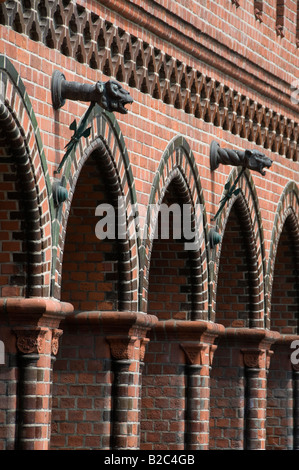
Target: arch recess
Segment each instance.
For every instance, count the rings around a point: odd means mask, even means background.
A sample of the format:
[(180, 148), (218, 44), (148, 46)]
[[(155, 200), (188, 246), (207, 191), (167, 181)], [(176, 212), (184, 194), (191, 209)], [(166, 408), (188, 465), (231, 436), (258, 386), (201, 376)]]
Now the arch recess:
[[(268, 318), (270, 318), (272, 292), (276, 255), (281, 234), (287, 218), (289, 218), (292, 227), (294, 248), (297, 257), (299, 257), (299, 190), (298, 186), (294, 181), (290, 181), (286, 186), (282, 193), (278, 204), (273, 226), (270, 247), (266, 276), (266, 289), (265, 293), (266, 305), (266, 310)], [(270, 320), (268, 326), (270, 329)]]
[(32, 297), (39, 296), (49, 297), (50, 293), (51, 254), (52, 240), (51, 224), (54, 208), (52, 198), (52, 189), (37, 120), (23, 82), (14, 66), (4, 55), (0, 55), (0, 121), (1, 145), (4, 150), (1, 160), (1, 164), (6, 163), (14, 169), (13, 173), (20, 183), (22, 204), (25, 212), (25, 237), (27, 256), (27, 265), (28, 275), (26, 296)]
[[(264, 302), (266, 262), (264, 244), (264, 238), (262, 222), (256, 189), (250, 172), (246, 170), (239, 180), (237, 187), (242, 191), (237, 195), (232, 197), (222, 211), (216, 222), (216, 229), (223, 237), (232, 207), (236, 204), (242, 227), (246, 235), (246, 241), (250, 257), (251, 268), (255, 278), (252, 282), (253, 285), (254, 307), (251, 320), (251, 326), (262, 328), (265, 326), (265, 307)], [(215, 321), (216, 309), (217, 309), (216, 302), (217, 285), (222, 244), (222, 241), (214, 248), (210, 268), (212, 299), (212, 320)], [(238, 169), (234, 168), (230, 174), (229, 180), (232, 185), (238, 174)]]
[(174, 138), (168, 145), (163, 155), (154, 179), (150, 195), (144, 230), (143, 241), (140, 250), (140, 272), (139, 295), (139, 306), (140, 310), (146, 312), (147, 310), (148, 287), (151, 255), (157, 226), (159, 212), (167, 189), (171, 183), (175, 181), (178, 194), (184, 204), (191, 205), (192, 232), (196, 233), (197, 237), (195, 243), (185, 245), (192, 253), (192, 258), (195, 265), (196, 277), (199, 283), (195, 287), (195, 293), (197, 300), (196, 319), (208, 319), (209, 302), (208, 287), (208, 267), (207, 236), (207, 219), (205, 209), (205, 204), (199, 176), (193, 153), (188, 143), (183, 136), (179, 135)]
[(68, 192), (68, 199), (57, 212), (57, 217), (55, 223), (55, 230), (54, 249), (56, 253), (56, 262), (52, 272), (52, 288), (56, 298), (60, 298), (63, 252), (69, 214), (77, 182), (84, 164), (95, 150), (99, 153), (102, 167), (105, 168), (105, 173), (110, 181), (110, 185), (113, 189), (111, 205), (118, 204), (125, 224), (125, 231), (126, 237), (122, 240), (123, 256), (130, 266), (126, 268), (126, 284), (127, 294), (130, 298), (126, 308), (136, 312), (137, 306), (138, 273), (139, 265), (138, 252), (139, 240), (135, 225), (136, 221), (137, 207), (135, 187), (125, 142), (118, 123), (113, 114), (104, 111), (96, 104), (86, 126), (91, 127), (90, 136), (81, 140), (75, 151), (72, 152), (64, 167), (61, 182)]

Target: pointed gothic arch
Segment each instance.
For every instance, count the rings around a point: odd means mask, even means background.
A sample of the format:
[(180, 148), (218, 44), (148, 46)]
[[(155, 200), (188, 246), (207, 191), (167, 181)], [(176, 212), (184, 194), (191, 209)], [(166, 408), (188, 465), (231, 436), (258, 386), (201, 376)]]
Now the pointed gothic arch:
[[(231, 211), (233, 207), (237, 210), (240, 226), (242, 230), (247, 252), (249, 267), (251, 274), (250, 284), (251, 294), (251, 318), (249, 321), (251, 327), (265, 327), (265, 315), (264, 296), (265, 258), (264, 239), (262, 221), (258, 203), (257, 195), (252, 177), (247, 169), (240, 179), (237, 187), (242, 190), (237, 196), (233, 196), (223, 210), (216, 224), (216, 230), (224, 237), (225, 232)], [(217, 309), (216, 300), (218, 279), (223, 238), (222, 241), (215, 247), (211, 264), (211, 271), (210, 275), (213, 280), (212, 285), (212, 290), (213, 294), (212, 301), (212, 311), (213, 321), (217, 321)], [(237, 178), (237, 170), (235, 167), (231, 172), (229, 180), (232, 182)]]
[(0, 54), (0, 115), (1, 177), (6, 199), (3, 206), (6, 212), (6, 220), (2, 220), (4, 225), (9, 221), (13, 226), (13, 241), (11, 246), (2, 243), (2, 252), (7, 252), (6, 262), (11, 263), (10, 278), (5, 282), (3, 296), (48, 297), (50, 293), (51, 251), (52, 236), (51, 229), (51, 221), (53, 213), (52, 192), (47, 166), (37, 122), (31, 103), (22, 80), (12, 63), (4, 56)]
[(265, 296), (266, 300), (266, 311), (269, 318), (269, 328), (271, 324), (271, 303), (275, 266), (275, 264), (279, 242), (284, 228), (287, 221), (291, 232), (292, 232), (292, 248), (294, 252), (295, 260), (298, 264), (299, 250), (299, 191), (298, 186), (294, 181), (290, 181), (285, 187), (278, 204), (273, 226), (266, 276), (266, 292)]
[(208, 253), (206, 248), (207, 244), (207, 222), (205, 210), (205, 204), (199, 176), (192, 150), (183, 136), (178, 135), (168, 145), (163, 155), (154, 179), (150, 195), (144, 230), (143, 242), (140, 251), (140, 276), (139, 303), (141, 311), (147, 311), (148, 289), (151, 259), (154, 240), (158, 222), (158, 218), (163, 201), (167, 191), (171, 185), (175, 185), (176, 193), (182, 204), (191, 207), (192, 221), (192, 231), (199, 237), (196, 241), (196, 248), (189, 246), (193, 273), (194, 302), (192, 319), (208, 319), (208, 306), (209, 302), (208, 287)]
[(71, 155), (65, 166), (61, 180), (68, 192), (68, 199), (57, 212), (56, 227), (56, 270), (52, 272), (53, 280), (52, 288), (57, 298), (61, 296), (61, 277), (65, 239), (68, 228), (68, 221), (73, 199), (81, 173), (91, 156), (97, 155), (97, 164), (102, 171), (108, 185), (109, 201), (114, 208), (118, 208), (121, 212), (120, 216), (124, 222), (124, 230), (125, 234), (120, 243), (122, 266), (122, 297), (120, 309), (136, 311), (137, 303), (138, 265), (139, 267), (138, 252), (139, 240), (136, 232), (135, 219), (137, 207), (134, 181), (124, 140), (119, 126), (116, 119), (112, 114), (104, 112), (97, 104), (86, 125), (91, 127), (90, 136), (80, 143)]

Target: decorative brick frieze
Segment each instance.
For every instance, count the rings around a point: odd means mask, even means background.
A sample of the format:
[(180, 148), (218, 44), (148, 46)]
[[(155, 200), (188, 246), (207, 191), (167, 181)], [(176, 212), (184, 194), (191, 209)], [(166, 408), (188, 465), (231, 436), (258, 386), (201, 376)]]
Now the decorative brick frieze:
[[(37, 41), (42, 40), (46, 46), (57, 49), (64, 55), (71, 56), (79, 62), (89, 64), (91, 68), (100, 69), (105, 75), (114, 77), (139, 90), (197, 117), (221, 127), (240, 137), (254, 142), (295, 161), (299, 160), (297, 142), (299, 130), (297, 123), (276, 111), (269, 109), (206, 75), (200, 70), (196, 70), (141, 40), (119, 28), (83, 7), (77, 7), (72, 1), (67, 4), (57, 0), (45, 11), (45, 21), (38, 22), (36, 18), (37, 12), (32, 8), (24, 9), (22, 2), (16, 1), (13, 9), (10, 5), (3, 6), (3, 18), (7, 18), (9, 25)], [(251, 77), (239, 77), (245, 73), (243, 68), (237, 69), (237, 79), (256, 87), (264, 94), (269, 93), (269, 86), (262, 84), (258, 88), (259, 76), (252, 81)], [(217, 65), (228, 75), (234, 74), (234, 67), (230, 64), (222, 64), (217, 55)], [(270, 96), (271, 100), (275, 99), (289, 107), (293, 106), (290, 97), (281, 95)], [(278, 35), (285, 35), (281, 22), (284, 15), (278, 15), (276, 30)], [(256, 2), (255, 15), (261, 20), (261, 2)], [(131, 15), (135, 8), (131, 5), (121, 13)], [(198, 55), (202, 61), (202, 53), (209, 63), (211, 51), (207, 54), (203, 51)], [(108, 6), (119, 9), (113, 0), (105, 0)], [(178, 34), (178, 45), (186, 51), (186, 41), (182, 45)], [(196, 55), (193, 43), (189, 45), (190, 52)], [(147, 21), (147, 27), (152, 27)], [(239, 6), (237, 0), (234, 5)], [(140, 14), (137, 20), (141, 20)], [(18, 21), (14, 21), (17, 15)], [(172, 88), (176, 89), (174, 94)]]
[[(118, 450), (143, 448), (148, 450), (261, 449), (281, 446), (299, 448), (299, 366), (290, 363), (290, 337), (283, 337), (282, 329), (297, 333), (297, 279), (299, 260), (298, 126), (295, 83), (291, 84), (298, 61), (295, 45), (295, 1), (284, 2), (283, 39), (275, 31), (277, 2), (150, 0), (21, 0), (0, 2), (1, 53), (0, 58), (0, 191), (7, 208), (1, 212), (0, 275), (0, 339), (5, 347), (5, 364), (1, 364), (0, 405), (1, 448), (43, 449), (52, 448)], [(83, 139), (65, 163), (60, 182), (70, 195), (60, 208), (54, 206), (50, 177), (59, 164), (72, 120), (81, 118), (86, 105), (69, 100), (60, 110), (53, 110), (50, 93), (51, 73), (58, 68), (71, 80), (89, 83), (112, 76), (130, 88), (134, 101), (129, 114), (119, 119), (96, 106), (89, 118), (90, 135)], [(226, 167), (210, 172), (209, 147), (214, 138), (225, 148), (261, 148), (274, 163), (265, 178), (246, 171), (238, 183), (239, 197), (233, 196), (216, 225), (222, 243), (212, 246), (209, 230), (226, 182), (235, 180), (238, 170)], [(201, 236), (196, 250), (188, 250), (175, 238), (151, 243), (156, 227), (162, 225), (159, 218), (151, 219), (149, 205), (160, 208), (165, 202), (191, 205), (191, 224)], [(94, 208), (103, 201), (115, 207), (118, 196), (124, 196), (120, 208), (126, 239), (95, 245)], [(69, 304), (52, 300), (61, 298)]]

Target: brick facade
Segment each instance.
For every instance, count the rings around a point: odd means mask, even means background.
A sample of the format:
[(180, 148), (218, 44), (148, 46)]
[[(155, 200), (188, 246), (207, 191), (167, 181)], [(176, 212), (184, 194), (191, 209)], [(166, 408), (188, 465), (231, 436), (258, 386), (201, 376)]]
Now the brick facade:
[[(10, 0), (0, 2), (0, 337), (5, 349), (4, 365), (0, 363), (0, 449), (206, 450), (229, 449), (299, 449), (299, 393), (298, 366), (291, 360), (292, 342), (298, 339), (299, 291), (299, 141), (298, 88), (299, 2), (294, 0), (233, 1), (101, 0)], [(68, 81), (87, 83), (117, 79), (133, 98), (127, 114), (109, 113), (96, 104), (88, 118), (89, 135), (82, 137), (58, 174), (57, 169), (72, 135), (71, 122), (79, 122), (89, 106), (84, 101), (67, 100), (59, 110), (53, 107), (51, 87), (53, 71), (60, 70)], [(230, 163), (211, 169), (210, 151), (213, 140), (223, 149), (258, 150), (274, 162), (264, 175), (246, 168), (237, 180), (236, 190), (215, 220), (228, 181), (231, 187), (241, 170)], [(95, 209), (103, 203), (114, 211), (117, 237), (100, 241), (95, 231), (100, 218)], [(189, 207), (191, 239), (184, 231), (184, 219), (173, 225), (166, 240), (161, 232), (166, 216), (173, 223), (176, 214), (166, 211), (175, 207), (180, 211)]]

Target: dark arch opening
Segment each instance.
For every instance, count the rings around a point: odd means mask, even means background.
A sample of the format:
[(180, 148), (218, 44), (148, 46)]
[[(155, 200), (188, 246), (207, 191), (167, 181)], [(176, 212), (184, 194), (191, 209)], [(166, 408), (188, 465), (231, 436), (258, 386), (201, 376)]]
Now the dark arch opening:
[(296, 450), (298, 441), (298, 389), (296, 393), (296, 373), (293, 369), (291, 358), (292, 351), (291, 344), (298, 334), (299, 300), (299, 229), (297, 220), (293, 212), (287, 216), (280, 235), (276, 253), (272, 288), (270, 320), (271, 330), (277, 331), (282, 335), (280, 340), (271, 347), (273, 354), (271, 358), (267, 381), (268, 390), (266, 427), (267, 429), (266, 450)]
[[(92, 153), (83, 166), (77, 182), (68, 218), (62, 268), (62, 279), (61, 300), (73, 303), (75, 311), (94, 310), (124, 310), (130, 308), (131, 296), (130, 281), (131, 281), (129, 244), (127, 239), (126, 226), (126, 221), (121, 225), (119, 221), (124, 215), (119, 213), (125, 210), (119, 183), (116, 172), (107, 149), (100, 145)], [(96, 215), (96, 209), (100, 205), (102, 209), (100, 215)], [(100, 221), (100, 225), (97, 231), (97, 225)]]
[(0, 232), (1, 254), (1, 297), (28, 297), (39, 296), (43, 294), (43, 245), (42, 240), (41, 217), (37, 196), (36, 185), (26, 144), (23, 136), (8, 108), (2, 105), (0, 111), (0, 167), (1, 171), (0, 194)]
[[(111, 424), (113, 408), (112, 397), (113, 374), (111, 370), (111, 356), (106, 331), (101, 323), (101, 312), (110, 312), (130, 310), (132, 296), (130, 243), (127, 239), (127, 223), (124, 215), (126, 206), (119, 205), (119, 199), (122, 195), (117, 171), (108, 146), (99, 138), (91, 153), (87, 155), (76, 181), (71, 181), (74, 191), (67, 222), (62, 267), (61, 299), (74, 305), (74, 316), (67, 318), (61, 325), (63, 333), (57, 358), (54, 365), (53, 394), (55, 398), (53, 405), (51, 448), (56, 449), (88, 449), (92, 448), (109, 449), (111, 441)], [(95, 228), (100, 220), (108, 221), (106, 211), (101, 212), (103, 217), (96, 215), (96, 209), (99, 205), (113, 211), (113, 217), (109, 222), (115, 225), (115, 237), (104, 238), (106, 228), (111, 229), (110, 225), (102, 224), (102, 238)], [(99, 312), (98, 322), (92, 323), (77, 320), (76, 315), (81, 312)], [(118, 227), (119, 216), (121, 216), (122, 226)], [(120, 232), (123, 238), (118, 240)]]
[(156, 231), (151, 252), (149, 272), (148, 305), (148, 313), (154, 314), (161, 320), (177, 319), (182, 320), (193, 320), (203, 312), (203, 300), (201, 291), (202, 283), (201, 257), (199, 251), (188, 249), (194, 241), (192, 235), (195, 231), (195, 223), (188, 188), (181, 174), (172, 179), (164, 195), (158, 216)]
[[(210, 427), (210, 450), (241, 449), (246, 448), (246, 386), (246, 376), (241, 360), (241, 350), (244, 346), (244, 340), (233, 333), (236, 329), (253, 328), (262, 308), (260, 303), (256, 248), (249, 212), (245, 201), (240, 195), (235, 201), (230, 211), (222, 241), (218, 270), (216, 297), (216, 322), (222, 324), (227, 328), (225, 336), (218, 340), (218, 346), (213, 359), (213, 366), (211, 370)], [(233, 332), (230, 336), (229, 331)]]
[(280, 236), (275, 259), (274, 272), (271, 300), (271, 312), (270, 319), (271, 329), (282, 334), (291, 334), (296, 335), (299, 333), (298, 328), (299, 302), (299, 232), (294, 214), (290, 214), (286, 219)]
[(217, 287), (216, 294), (216, 322), (222, 324), (226, 327), (250, 327), (254, 326), (254, 319), (260, 308), (259, 301), (259, 285), (256, 253), (255, 248), (250, 219), (244, 200), (238, 197), (231, 209), (226, 225), (221, 247), (221, 252), (218, 269)]
[[(203, 277), (201, 266), (201, 257), (198, 251), (189, 249), (193, 240), (192, 234), (195, 230), (195, 223), (189, 190), (183, 175), (179, 171), (175, 171), (163, 196), (157, 221), (157, 228), (151, 249), (149, 268), (148, 301), (148, 314), (156, 315), (160, 322), (170, 322), (191, 321), (202, 317), (204, 308), (202, 291)], [(186, 445), (185, 400), (185, 356), (178, 342), (170, 338), (166, 339), (160, 331), (152, 331), (151, 337), (145, 357), (141, 406), (141, 449), (184, 449)], [(186, 217), (186, 213), (191, 215)]]

